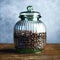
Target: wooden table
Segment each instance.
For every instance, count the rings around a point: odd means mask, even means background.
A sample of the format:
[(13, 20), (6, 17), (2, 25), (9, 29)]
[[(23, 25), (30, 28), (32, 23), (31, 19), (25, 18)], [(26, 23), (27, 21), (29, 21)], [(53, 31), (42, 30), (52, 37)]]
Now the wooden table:
[(39, 54), (18, 54), (14, 52), (14, 44), (0, 44), (0, 60), (60, 60), (60, 44), (46, 44), (46, 46), (44, 50)]

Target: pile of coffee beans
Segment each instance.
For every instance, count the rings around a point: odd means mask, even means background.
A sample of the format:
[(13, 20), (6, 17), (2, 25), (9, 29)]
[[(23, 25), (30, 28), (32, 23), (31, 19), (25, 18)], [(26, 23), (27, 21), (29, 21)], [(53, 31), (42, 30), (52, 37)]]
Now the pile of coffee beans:
[(14, 33), (15, 46), (16, 48), (23, 49), (27, 48), (28, 49), (43, 49), (46, 43), (45, 41), (46, 39), (46, 32), (36, 33), (34, 33), (30, 31), (19, 31), (21, 30), (17, 31)]

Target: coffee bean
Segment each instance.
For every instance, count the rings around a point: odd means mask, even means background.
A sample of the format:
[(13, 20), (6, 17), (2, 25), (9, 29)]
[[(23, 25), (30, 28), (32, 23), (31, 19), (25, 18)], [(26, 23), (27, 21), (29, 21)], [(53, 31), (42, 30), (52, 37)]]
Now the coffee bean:
[(44, 48), (44, 46), (46, 38), (46, 33), (45, 32), (39, 33), (34, 33), (30, 31), (16, 31), (14, 34), (15, 43), (15, 47), (17, 44), (17, 48), (22, 48), (35, 49), (40, 49)]

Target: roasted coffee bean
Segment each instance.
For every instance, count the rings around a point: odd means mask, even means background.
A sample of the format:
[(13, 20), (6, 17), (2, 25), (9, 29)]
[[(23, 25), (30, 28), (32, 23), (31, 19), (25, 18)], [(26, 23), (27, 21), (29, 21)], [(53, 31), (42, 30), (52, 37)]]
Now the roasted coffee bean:
[(17, 31), (14, 33), (14, 37), (16, 44), (15, 42), (15, 47), (17, 44), (17, 48), (23, 48), (36, 49), (42, 49), (44, 46), (46, 38), (46, 33), (45, 32), (39, 33), (34, 33), (30, 31)]

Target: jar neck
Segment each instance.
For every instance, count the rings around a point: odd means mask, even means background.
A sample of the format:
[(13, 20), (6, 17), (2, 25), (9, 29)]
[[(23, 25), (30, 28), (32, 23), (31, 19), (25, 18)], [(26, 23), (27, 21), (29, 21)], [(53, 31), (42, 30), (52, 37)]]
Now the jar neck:
[(25, 16), (21, 16), (21, 20), (33, 21), (35, 21), (39, 20), (39, 16), (37, 15), (38, 16), (34, 15), (29, 15)]
[(31, 19), (25, 18), (25, 20), (32, 21), (36, 21), (40, 19), (35, 17), (33, 19), (29, 18)]

